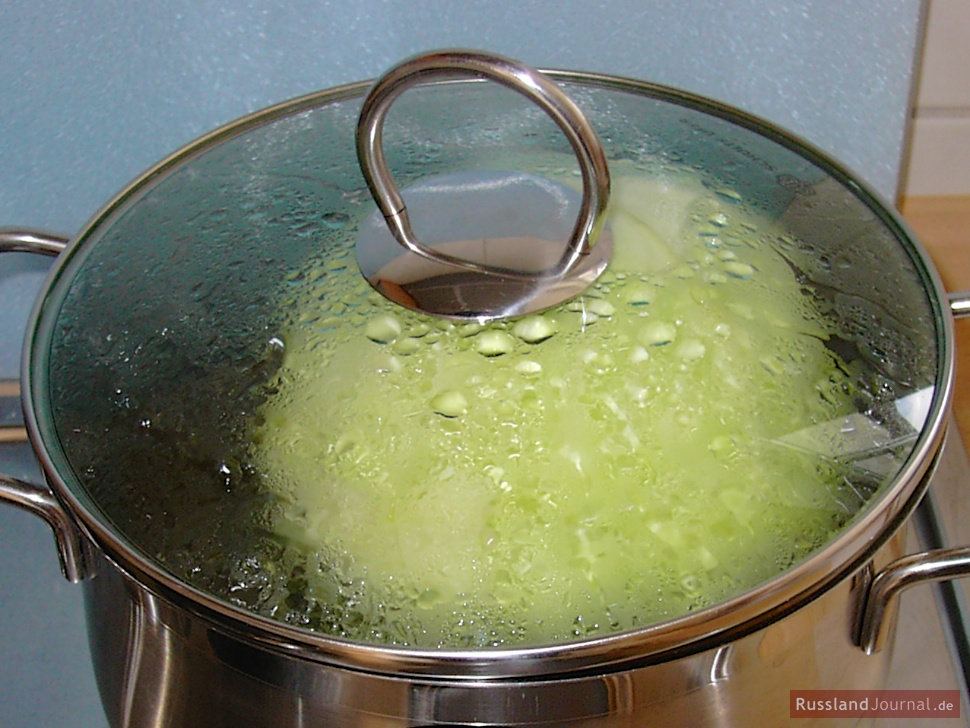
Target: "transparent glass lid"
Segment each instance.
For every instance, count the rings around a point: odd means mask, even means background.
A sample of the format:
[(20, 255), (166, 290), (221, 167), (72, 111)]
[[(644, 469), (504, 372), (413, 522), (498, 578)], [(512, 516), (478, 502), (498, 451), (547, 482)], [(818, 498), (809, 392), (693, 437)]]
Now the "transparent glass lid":
[[(175, 579), (244, 609), (329, 635), (385, 644), (481, 648), (562, 642), (627, 630), (702, 609), (771, 580), (830, 541), (890, 489), (937, 405), (943, 329), (930, 275), (891, 215), (833, 164), (744, 116), (653, 87), (569, 76), (558, 79), (598, 131), (615, 181), (609, 214), (615, 249), (609, 268), (590, 291), (548, 312), (486, 324), (441, 321), (402, 309), (376, 294), (356, 269), (353, 245), (358, 227), (373, 211), (352, 144), (364, 87), (291, 104), (226, 129), (169, 160), (114, 202), (83, 234), (56, 275), (35, 337), (33, 383), (42, 437), (67, 490), (84, 517)], [(412, 90), (397, 102), (384, 128), (389, 167), (404, 190), (426, 178), (471, 170), (517, 169), (576, 187), (577, 163), (554, 123), (513, 93), (484, 83), (458, 83)]]

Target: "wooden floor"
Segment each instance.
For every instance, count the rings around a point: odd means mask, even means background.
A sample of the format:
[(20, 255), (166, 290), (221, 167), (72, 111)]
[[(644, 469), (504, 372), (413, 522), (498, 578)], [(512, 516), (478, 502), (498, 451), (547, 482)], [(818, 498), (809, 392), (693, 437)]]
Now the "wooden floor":
[[(904, 199), (900, 207), (903, 216), (932, 257), (949, 292), (970, 291), (970, 196), (950, 196), (946, 197), (917, 197)], [(957, 353), (957, 381), (954, 397), (954, 411), (962, 437), (970, 451), (970, 318), (956, 321)]]

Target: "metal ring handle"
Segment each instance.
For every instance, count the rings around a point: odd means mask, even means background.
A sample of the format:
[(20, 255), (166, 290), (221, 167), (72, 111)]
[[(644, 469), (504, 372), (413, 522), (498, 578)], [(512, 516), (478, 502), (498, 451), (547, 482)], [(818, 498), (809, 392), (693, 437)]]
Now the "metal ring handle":
[(874, 654), (885, 646), (894, 623), (900, 593), (912, 586), (970, 576), (970, 546), (943, 549), (936, 549), (900, 558), (889, 565), (876, 577), (870, 587), (861, 617), (859, 645), (868, 654)]
[[(557, 85), (538, 71), (516, 61), (496, 55), (466, 50), (443, 50), (413, 57), (392, 68), (375, 83), (364, 102), (357, 128), (357, 154), (365, 180), (395, 239), (407, 249), (424, 258), (485, 274), (530, 279), (540, 276), (560, 277), (570, 271), (582, 256), (588, 253), (603, 227), (610, 189), (610, 178), (605, 154), (595, 132), (578, 107)], [(405, 204), (388, 169), (382, 143), (383, 126), (388, 110), (398, 96), (412, 86), (438, 80), (458, 78), (487, 79), (518, 92), (543, 109), (563, 131), (578, 158), (583, 186), (580, 212), (565, 251), (556, 265), (538, 274), (479, 264), (434, 250), (423, 244), (413, 233)]]
[[(31, 253), (49, 256), (56, 256), (65, 249), (69, 241), (68, 237), (38, 230), (22, 228), (0, 228), (0, 254), (10, 252)], [(6, 413), (5, 401), (10, 400), (20, 400), (20, 385), (19, 380), (0, 379), (0, 443), (27, 441), (27, 435), (17, 406), (16, 421)]]
[(52, 256), (56, 256), (65, 249), (69, 241), (69, 237), (32, 229), (12, 228), (0, 228), (0, 253), (7, 252), (26, 252)]

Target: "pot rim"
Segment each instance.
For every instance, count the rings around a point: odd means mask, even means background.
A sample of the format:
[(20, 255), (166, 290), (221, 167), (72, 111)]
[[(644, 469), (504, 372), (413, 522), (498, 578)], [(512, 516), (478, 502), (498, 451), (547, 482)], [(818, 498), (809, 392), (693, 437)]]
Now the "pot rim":
[(84, 245), (91, 232), (110, 222), (121, 207), (160, 177), (220, 143), (275, 120), (338, 101), (364, 97), (370, 81), (348, 84), (300, 96), (252, 113), (201, 136), (155, 164), (118, 193), (87, 222), (56, 261), (39, 294), (28, 325), (21, 367), (22, 394), (27, 432), (54, 494), (86, 535), (116, 567), (146, 589), (230, 633), (268, 648), (312, 660), (370, 672), (461, 680), (526, 678), (658, 662), (710, 648), (757, 630), (804, 606), (859, 569), (904, 522), (923, 494), (933, 462), (943, 444), (953, 387), (953, 327), (941, 281), (929, 258), (906, 225), (872, 189), (847, 168), (811, 144), (773, 124), (723, 103), (667, 86), (605, 74), (552, 70), (544, 72), (556, 81), (629, 92), (701, 111), (762, 135), (809, 160), (850, 190), (891, 230), (917, 271), (932, 307), (938, 359), (933, 397), (926, 421), (904, 465), (881, 495), (874, 497), (834, 539), (800, 563), (737, 596), (683, 616), (606, 636), (542, 646), (495, 649), (435, 649), (383, 646), (328, 636), (275, 621), (224, 602), (183, 582), (135, 550), (76, 496), (61, 476), (43, 436), (35, 405), (47, 373), (42, 338), (44, 315), (60, 308), (52, 293), (58, 281), (71, 278), (92, 245)]

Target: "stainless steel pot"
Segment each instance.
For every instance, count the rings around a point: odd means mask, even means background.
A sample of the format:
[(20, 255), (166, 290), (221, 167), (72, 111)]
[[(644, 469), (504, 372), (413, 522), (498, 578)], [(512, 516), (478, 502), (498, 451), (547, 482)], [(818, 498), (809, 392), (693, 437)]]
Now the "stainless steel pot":
[[(705, 175), (705, 184), (756, 191), (743, 196), (760, 211), (786, 220), (817, 264), (805, 281), (848, 321), (847, 355), (879, 363), (866, 413), (918, 394), (922, 412), (902, 442), (881, 443), (865, 456), (890, 459), (866, 465), (879, 476), (872, 497), (839, 536), (772, 580), (693, 614), (615, 634), (548, 646), (471, 650), (382, 647), (329, 637), (245, 611), (180, 573), (183, 544), (164, 541), (175, 528), (224, 540), (253, 535), (228, 493), (249, 487), (236, 462), (212, 462), (199, 448), (213, 439), (232, 443), (236, 411), (252, 407), (275, 353), (265, 342), (272, 325), (274, 290), (320, 247), (326, 252), (364, 196), (350, 140), (367, 84), (338, 88), (282, 104), (218, 130), (161, 162), (107, 205), (70, 243), (44, 234), (6, 230), (0, 248), (59, 255), (35, 309), (25, 349), (22, 388), (28, 431), (48, 480), (40, 485), (3, 477), (0, 496), (43, 517), (54, 529), (66, 578), (84, 584), (96, 673), (109, 719), (114, 726), (271, 725), (745, 725), (783, 720), (791, 688), (880, 688), (885, 678), (897, 594), (910, 585), (970, 574), (970, 548), (903, 556), (901, 528), (924, 492), (944, 439), (953, 378), (953, 311), (927, 258), (896, 216), (838, 163), (765, 123), (706, 100), (639, 82), (586, 74), (553, 72), (601, 134), (611, 162), (656, 160)], [(558, 147), (515, 106), (472, 83), (448, 84), (447, 102), (420, 88), (400, 100), (407, 120), (388, 142), (390, 163), (402, 180), (438, 172), (448, 164), (483, 166), (512, 139), (537, 141), (537, 158)], [(72, 448), (94, 447), (113, 440), (118, 472), (74, 472)], [(180, 441), (149, 440), (159, 458), (148, 473), (128, 459), (167, 418)], [(202, 492), (211, 509), (177, 507)], [(477, 129), (455, 118), (457, 109), (473, 116)], [(896, 327), (889, 337), (878, 326)]]

